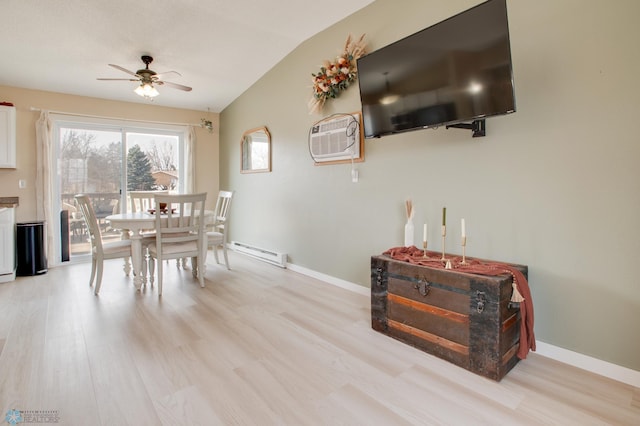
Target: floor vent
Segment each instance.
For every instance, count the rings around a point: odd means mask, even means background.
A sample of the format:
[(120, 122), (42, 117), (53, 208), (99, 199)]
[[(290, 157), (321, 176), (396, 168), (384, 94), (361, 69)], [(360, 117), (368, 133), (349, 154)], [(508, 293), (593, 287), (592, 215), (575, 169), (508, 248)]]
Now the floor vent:
[(287, 258), (287, 254), (264, 249), (240, 242), (232, 241), (230, 245), (230, 249), (256, 258), (275, 265), (286, 269)]

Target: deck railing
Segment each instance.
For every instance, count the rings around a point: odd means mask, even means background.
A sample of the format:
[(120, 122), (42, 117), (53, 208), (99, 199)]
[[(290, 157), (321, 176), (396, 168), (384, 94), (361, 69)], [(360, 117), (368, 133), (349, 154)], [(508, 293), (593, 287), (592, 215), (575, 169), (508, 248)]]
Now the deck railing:
[[(120, 212), (120, 199), (121, 195), (118, 193), (83, 193), (89, 196), (103, 234), (103, 238), (119, 238), (119, 231), (111, 229), (105, 219), (109, 215)], [(72, 256), (86, 254), (90, 252), (90, 246), (88, 240), (88, 235), (84, 221), (81, 217), (70, 215), (69, 218), (70, 223), (69, 232), (70, 252)], [(66, 193), (61, 195), (61, 203), (77, 207), (75, 200), (75, 193), (71, 194)]]

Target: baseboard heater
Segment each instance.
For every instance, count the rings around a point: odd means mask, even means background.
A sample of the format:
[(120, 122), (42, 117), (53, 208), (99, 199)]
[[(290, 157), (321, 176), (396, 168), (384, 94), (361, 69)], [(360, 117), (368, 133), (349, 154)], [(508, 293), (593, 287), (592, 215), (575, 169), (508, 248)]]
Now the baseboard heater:
[(256, 247), (248, 244), (232, 241), (229, 247), (232, 250), (249, 255), (258, 259), (275, 265), (286, 269), (287, 258), (287, 254)]

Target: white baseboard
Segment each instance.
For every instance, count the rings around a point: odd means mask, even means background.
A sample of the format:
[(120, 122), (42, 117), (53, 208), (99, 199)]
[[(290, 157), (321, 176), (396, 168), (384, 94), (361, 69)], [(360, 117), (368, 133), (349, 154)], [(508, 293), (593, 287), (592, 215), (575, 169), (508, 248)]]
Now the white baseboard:
[(14, 281), (16, 278), (16, 271), (14, 270), (13, 272), (0, 275), (0, 283), (9, 282)]
[(576, 352), (572, 351), (543, 342), (537, 340), (536, 345), (537, 349), (535, 353), (596, 374), (613, 379), (632, 386), (640, 388), (640, 371), (638, 371), (601, 360)]
[(287, 262), (287, 269), (315, 278), (328, 283), (348, 290), (354, 292), (365, 295), (370, 295), (370, 289), (366, 287), (321, 273), (293, 264)]
[[(640, 371), (634, 370), (604, 361), (562, 348), (543, 342), (537, 340), (536, 345), (537, 349), (535, 353), (540, 355), (599, 375), (639, 388), (640, 388)], [(364, 295), (370, 295), (370, 288), (314, 271), (303, 267), (288, 263), (287, 268), (299, 273), (318, 279), (327, 283), (333, 285)]]

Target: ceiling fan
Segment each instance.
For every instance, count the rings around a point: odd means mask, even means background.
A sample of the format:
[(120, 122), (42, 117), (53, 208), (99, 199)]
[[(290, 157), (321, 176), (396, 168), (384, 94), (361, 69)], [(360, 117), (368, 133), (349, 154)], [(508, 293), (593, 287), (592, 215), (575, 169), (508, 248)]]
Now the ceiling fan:
[(146, 98), (152, 98), (160, 94), (154, 86), (155, 85), (163, 85), (188, 92), (193, 88), (163, 80), (166, 75), (173, 74), (180, 76), (182, 75), (175, 71), (171, 71), (163, 73), (157, 73), (149, 68), (149, 64), (154, 60), (151, 56), (143, 55), (141, 58), (146, 67), (133, 72), (115, 64), (107, 64), (110, 66), (133, 76), (137, 78), (96, 78), (99, 80), (139, 81), (140, 85), (134, 90), (137, 94)]

